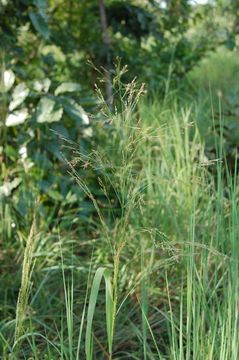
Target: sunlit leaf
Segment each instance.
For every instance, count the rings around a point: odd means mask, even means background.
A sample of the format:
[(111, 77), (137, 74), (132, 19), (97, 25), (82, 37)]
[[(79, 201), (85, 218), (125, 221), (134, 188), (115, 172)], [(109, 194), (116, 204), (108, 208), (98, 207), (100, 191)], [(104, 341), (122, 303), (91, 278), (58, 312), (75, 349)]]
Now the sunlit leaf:
[(48, 92), (49, 89), (51, 84), (51, 80), (48, 78), (46, 78), (42, 80), (38, 80), (34, 81), (33, 86), (34, 90), (38, 92)]
[(1, 187), (0, 185), (0, 199), (4, 197), (7, 197), (11, 195), (12, 191), (18, 187), (21, 182), (21, 179), (19, 178), (15, 178), (14, 180), (5, 182)]
[(28, 110), (29, 109), (25, 108), (18, 111), (12, 113), (7, 116), (6, 121), (6, 126), (8, 126), (9, 127), (18, 125), (24, 123), (28, 116)]
[(64, 82), (56, 88), (55, 93), (56, 96), (63, 93), (72, 92), (76, 92), (81, 90), (81, 88), (80, 84), (75, 83), (71, 82)]
[(12, 100), (9, 105), (9, 110), (11, 111), (15, 109), (20, 105), (21, 105), (30, 92), (25, 83), (19, 83), (15, 88), (12, 95)]
[(44, 56), (54, 58), (54, 61), (59, 62), (65, 63), (66, 59), (66, 56), (60, 47), (54, 44), (50, 44), (52, 45), (47, 45), (42, 47), (40, 50), (41, 54)]
[(13, 71), (11, 70), (5, 70), (2, 76), (1, 86), (0, 88), (0, 92), (6, 92), (10, 90), (13, 85), (15, 80), (15, 76)]
[(63, 111), (62, 107), (54, 101), (54, 100), (47, 97), (42, 97), (37, 107), (36, 114), (37, 122), (40, 123), (48, 122), (49, 123), (58, 121), (62, 118)]
[(6, 6), (7, 5), (9, 0), (1, 0), (0, 3), (2, 6)]

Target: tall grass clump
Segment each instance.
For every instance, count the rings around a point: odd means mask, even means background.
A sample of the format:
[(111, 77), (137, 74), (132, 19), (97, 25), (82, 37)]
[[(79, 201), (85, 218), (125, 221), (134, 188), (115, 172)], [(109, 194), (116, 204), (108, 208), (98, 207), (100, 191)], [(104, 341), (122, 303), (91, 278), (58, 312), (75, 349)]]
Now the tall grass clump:
[[(118, 89), (120, 93), (120, 100), (115, 110), (115, 114), (107, 114), (103, 108), (106, 126), (109, 126), (109, 134), (111, 141), (106, 143), (105, 149), (95, 150), (90, 154), (86, 156), (78, 153), (73, 165), (69, 163), (72, 175), (87, 195), (94, 205), (99, 221), (99, 227), (105, 242), (109, 269), (105, 268), (99, 268), (96, 272), (93, 283), (89, 301), (89, 307), (87, 316), (86, 339), (85, 348), (87, 360), (92, 358), (92, 348), (91, 331), (94, 311), (101, 279), (104, 275), (106, 290), (106, 316), (108, 343), (108, 358), (112, 359), (112, 353), (118, 305), (119, 278), (121, 258), (132, 238), (138, 230), (131, 227), (131, 223), (137, 211), (140, 211), (141, 198), (145, 184), (143, 183), (141, 168), (142, 167), (141, 160), (137, 154), (137, 150), (144, 136), (140, 126), (140, 121), (135, 119), (134, 112), (140, 96), (143, 91), (143, 87), (137, 89), (134, 81), (125, 88), (121, 83)], [(86, 182), (84, 182), (75, 169), (77, 163), (83, 167), (87, 166), (91, 167), (96, 174), (103, 198), (105, 202), (104, 206), (108, 211), (102, 210), (102, 205), (98, 199), (92, 193)], [(110, 268), (112, 273), (110, 278)]]
[[(205, 359), (238, 360), (238, 254), (237, 250), (238, 232), (238, 180), (236, 163), (233, 173), (226, 162), (223, 136), (215, 136), (215, 158), (209, 159), (205, 152), (205, 145), (197, 126), (197, 109), (192, 106), (183, 106), (173, 95), (162, 101), (156, 98), (151, 103), (143, 96), (144, 88), (138, 87), (135, 81), (126, 86), (118, 77), (115, 81), (114, 112), (103, 105), (100, 112), (100, 120), (95, 119), (94, 133), (97, 140), (89, 153), (82, 151), (69, 141), (66, 145), (72, 150), (72, 158), (67, 160), (70, 174), (86, 196), (88, 206), (93, 205), (94, 210), (85, 228), (80, 225), (75, 236), (73, 226), (57, 236), (48, 233), (46, 239), (38, 242), (33, 255), (33, 237), (26, 247), (23, 263), (23, 277), (18, 304), (14, 350), (21, 343), (21, 353), (39, 360), (44, 356), (48, 359), (147, 359), (198, 360)], [(37, 282), (30, 304), (37, 310), (32, 317), (29, 313), (30, 326), (26, 331), (24, 323), (34, 256), (38, 257), (34, 272)], [(43, 248), (50, 249), (47, 260)]]
[[(204, 158), (203, 147), (200, 143), (200, 135), (192, 122), (190, 110), (182, 110), (177, 113), (170, 111), (160, 114), (162, 118), (158, 117), (159, 113), (153, 114), (149, 112), (145, 118), (140, 117), (145, 111), (144, 104), (138, 104), (139, 97), (144, 88), (137, 90), (135, 82), (125, 87), (120, 82), (118, 90), (120, 99), (116, 106), (114, 114), (103, 111), (108, 132), (109, 139), (105, 140), (103, 148), (96, 149), (89, 155), (78, 153), (73, 163), (69, 163), (72, 175), (94, 204), (99, 221), (98, 228), (105, 244), (104, 249), (109, 267), (112, 271), (112, 277), (111, 281), (112, 291), (111, 339), (108, 343), (109, 352), (108, 357), (112, 358), (112, 344), (116, 342), (115, 326), (125, 305), (136, 295), (137, 303), (141, 313), (142, 325), (141, 329), (143, 333), (139, 336), (145, 358), (156, 349), (160, 354), (158, 340), (154, 335), (148, 319), (148, 296), (155, 296), (154, 289), (150, 288), (150, 278), (154, 284), (160, 270), (164, 279), (165, 269), (178, 261), (186, 263), (186, 249), (190, 244), (190, 223), (193, 210), (202, 199), (203, 195), (200, 191), (200, 186), (205, 183), (203, 162)], [(86, 182), (76, 173), (79, 165), (84, 168), (90, 167), (95, 171), (105, 201), (104, 206), (92, 193)], [(93, 357), (89, 337), (87, 333), (86, 344), (87, 360)], [(94, 279), (94, 293), (98, 295), (99, 281), (97, 287)], [(93, 314), (88, 314), (91, 329)], [(134, 327), (136, 333), (140, 334), (138, 329)], [(152, 351), (148, 342), (154, 347)], [(161, 250), (162, 256), (157, 257)], [(95, 306), (90, 307), (95, 311)], [(94, 295), (94, 305), (96, 300)]]
[[(223, 165), (223, 144), (216, 144), (219, 148), (217, 159), (209, 159), (205, 156), (204, 145), (194, 120), (195, 115), (192, 109), (178, 109), (176, 102), (171, 104), (172, 108), (166, 111), (153, 113), (145, 111), (144, 104), (131, 108), (127, 99), (127, 107), (110, 117), (112, 137), (103, 154), (96, 151), (87, 160), (99, 173), (99, 181), (110, 206), (112, 199), (108, 195), (111, 190), (119, 203), (119, 213), (112, 211), (106, 215), (99, 208), (96, 200), (89, 194), (96, 206), (102, 228), (112, 254), (113, 280), (113, 302), (116, 308), (120, 296), (118, 311), (113, 311), (114, 327), (129, 297), (136, 296), (136, 304), (141, 313), (141, 325), (130, 322), (142, 350), (133, 350), (134, 356), (148, 358), (193, 359), (209, 358), (236, 359), (238, 355), (237, 342), (237, 274), (238, 258), (235, 251), (238, 206), (236, 199), (237, 177), (233, 174), (227, 174)], [(128, 284), (119, 279), (126, 270)], [(83, 187), (82, 179), (77, 179), (78, 183)], [(161, 320), (157, 323), (156, 319), (160, 314)], [(115, 340), (117, 350), (117, 337), (114, 333)], [(119, 297), (118, 291), (119, 287), (122, 292)]]

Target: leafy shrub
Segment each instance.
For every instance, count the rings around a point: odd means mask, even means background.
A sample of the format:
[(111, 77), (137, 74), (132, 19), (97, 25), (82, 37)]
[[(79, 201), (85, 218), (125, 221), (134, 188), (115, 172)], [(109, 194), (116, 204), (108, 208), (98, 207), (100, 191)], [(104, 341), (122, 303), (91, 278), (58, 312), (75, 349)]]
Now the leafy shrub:
[(202, 134), (206, 143), (206, 151), (209, 158), (214, 158), (219, 156), (218, 149), (214, 144), (221, 143), (223, 147), (221, 155), (226, 157), (228, 167), (233, 171), (238, 160), (239, 126), (239, 104), (238, 100), (239, 94), (239, 65), (238, 56), (235, 51), (230, 51), (224, 48), (220, 48), (216, 53), (212, 54), (201, 62), (192, 72), (189, 76), (189, 83), (197, 97), (197, 102), (201, 104), (198, 108), (198, 124)]

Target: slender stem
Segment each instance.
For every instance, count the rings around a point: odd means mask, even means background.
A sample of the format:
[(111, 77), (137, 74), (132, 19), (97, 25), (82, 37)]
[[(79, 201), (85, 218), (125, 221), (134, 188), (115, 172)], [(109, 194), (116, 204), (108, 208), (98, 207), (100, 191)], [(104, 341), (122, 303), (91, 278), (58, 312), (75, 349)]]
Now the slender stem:
[(111, 110), (112, 107), (113, 95), (112, 83), (110, 71), (111, 64), (111, 60), (110, 51), (111, 43), (108, 29), (106, 12), (105, 9), (105, 5), (104, 0), (99, 0), (99, 10), (101, 23), (102, 33), (102, 39), (106, 52), (106, 61), (107, 65), (106, 70), (106, 96), (107, 104)]

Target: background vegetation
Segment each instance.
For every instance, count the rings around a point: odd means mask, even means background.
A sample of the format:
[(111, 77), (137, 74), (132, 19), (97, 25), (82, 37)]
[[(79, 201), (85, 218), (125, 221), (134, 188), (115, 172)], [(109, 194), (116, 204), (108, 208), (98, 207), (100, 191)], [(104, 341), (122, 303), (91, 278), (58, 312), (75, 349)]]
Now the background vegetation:
[(66, 0), (0, 0), (0, 53), (1, 63), (0, 110), (0, 359), (179, 359), (237, 360), (239, 356), (238, 335), (238, 222), (239, 60), (238, 56), (239, 32), (239, 3), (225, 0), (199, 2), (184, 0), (157, 1), (101, 0), (78, 1)]

